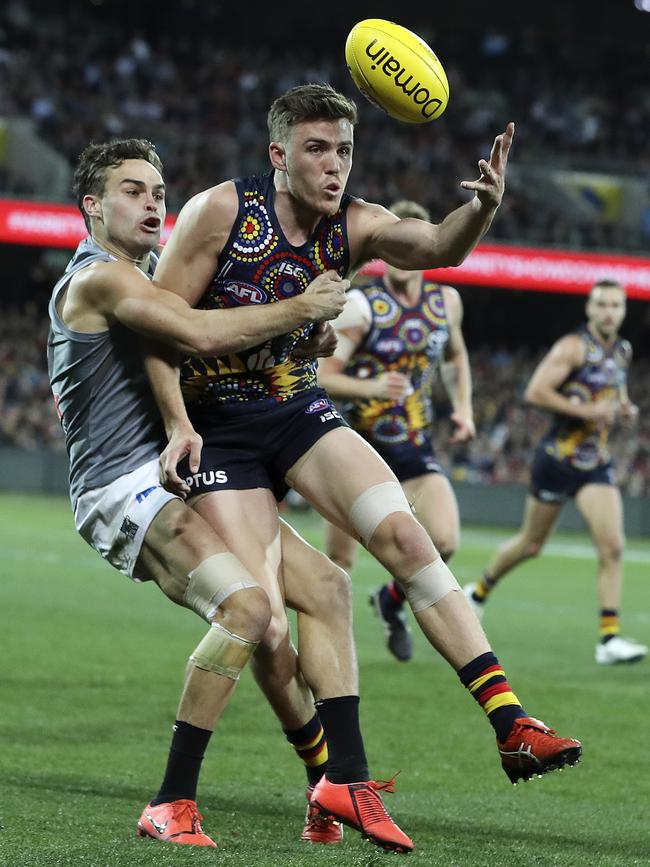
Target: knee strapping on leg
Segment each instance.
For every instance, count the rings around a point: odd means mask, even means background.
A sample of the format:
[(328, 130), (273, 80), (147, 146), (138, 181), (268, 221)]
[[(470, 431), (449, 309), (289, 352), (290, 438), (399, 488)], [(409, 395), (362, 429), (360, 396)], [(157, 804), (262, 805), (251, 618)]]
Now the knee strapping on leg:
[(450, 592), (460, 590), (459, 584), (451, 571), (440, 557), (419, 571), (409, 578), (402, 581), (397, 582), (402, 589), (414, 613), (421, 611), (435, 604)]
[(210, 556), (189, 573), (189, 581), (183, 597), (183, 603), (209, 622), (212, 618), (216, 610), (230, 595), (242, 589), (259, 587), (259, 585), (236, 557), (229, 553), (219, 553)]
[(411, 508), (401, 487), (398, 482), (385, 482), (371, 487), (359, 495), (351, 507), (349, 517), (351, 523), (364, 545), (368, 546), (379, 524), (388, 516), (397, 512), (405, 512), (412, 515)]
[(209, 630), (190, 657), (190, 662), (197, 668), (215, 673), (237, 681), (241, 671), (249, 660), (259, 643), (250, 641), (234, 634), (221, 625), (213, 622)]

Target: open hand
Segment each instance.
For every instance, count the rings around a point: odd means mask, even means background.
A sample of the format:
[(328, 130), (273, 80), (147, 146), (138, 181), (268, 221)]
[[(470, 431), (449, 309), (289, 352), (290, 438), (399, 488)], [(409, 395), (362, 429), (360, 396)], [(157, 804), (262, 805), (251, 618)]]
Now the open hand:
[(489, 160), (481, 159), (478, 163), (481, 174), (477, 181), (462, 181), (460, 185), (463, 189), (475, 191), (477, 197), (484, 206), (495, 208), (501, 203), (505, 187), (505, 177), (509, 151), (512, 143), (515, 127), (511, 121), (507, 126), (505, 132), (496, 137), (492, 148)]

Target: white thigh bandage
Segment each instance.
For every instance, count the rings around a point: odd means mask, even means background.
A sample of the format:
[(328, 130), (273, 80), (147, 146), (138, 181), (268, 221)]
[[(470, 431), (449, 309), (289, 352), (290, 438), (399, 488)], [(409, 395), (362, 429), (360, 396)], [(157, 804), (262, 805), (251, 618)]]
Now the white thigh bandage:
[(364, 545), (368, 545), (380, 523), (391, 514), (398, 512), (405, 512), (411, 515), (411, 508), (401, 487), (398, 482), (386, 482), (370, 487), (356, 499), (351, 508), (349, 516), (351, 523)]
[(212, 623), (208, 632), (199, 644), (190, 657), (190, 662), (200, 669), (224, 676), (237, 681), (242, 670), (257, 647), (258, 643), (244, 639), (232, 633), (218, 623)]
[(229, 553), (218, 553), (209, 557), (197, 566), (189, 575), (189, 581), (183, 599), (185, 605), (193, 610), (209, 622), (220, 604), (229, 596), (235, 592), (242, 589), (258, 587), (259, 585), (236, 557)]
[(440, 558), (419, 571), (409, 578), (398, 582), (404, 593), (414, 613), (421, 611), (435, 604), (450, 592), (461, 590), (458, 582), (443, 560)]

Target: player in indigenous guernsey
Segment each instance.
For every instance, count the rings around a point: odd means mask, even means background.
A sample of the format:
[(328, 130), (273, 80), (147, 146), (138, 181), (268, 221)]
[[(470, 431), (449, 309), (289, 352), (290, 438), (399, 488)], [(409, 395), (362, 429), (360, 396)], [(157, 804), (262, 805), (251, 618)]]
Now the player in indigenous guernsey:
[[(270, 618), (269, 599), (256, 577), (229, 551), (221, 538), (197, 513), (160, 485), (157, 460), (165, 437), (143, 367), (138, 335), (163, 341), (181, 351), (200, 355), (243, 350), (265, 335), (268, 339), (309, 322), (334, 318), (345, 304), (344, 283), (321, 274), (300, 297), (275, 305), (274, 311), (251, 308), (206, 311), (193, 309), (174, 294), (153, 288), (151, 281), (166, 210), (161, 162), (150, 142), (133, 139), (89, 146), (81, 156), (74, 179), (79, 205), (89, 231), (53, 291), (49, 309), (51, 325), (48, 343), (49, 375), (70, 458), (70, 491), (77, 529), (85, 540), (116, 568), (137, 581), (154, 581), (171, 601), (194, 610), (210, 627), (189, 659), (165, 775), (159, 791), (142, 812), (137, 833), (167, 842), (213, 847), (215, 843), (203, 830), (195, 799), (202, 758), (214, 728), (235, 687), (239, 675), (267, 631)], [(304, 653), (302, 670), (325, 695), (332, 685), (346, 693), (357, 688), (347, 577), (287, 526), (281, 527), (286, 598), (300, 609), (306, 633), (314, 633), (312, 654)], [(327, 751), (320, 723), (302, 740), (291, 741), (309, 768), (325, 764)], [(314, 590), (331, 582), (335, 598), (325, 607)], [(344, 625), (339, 634), (335, 614), (330, 622), (326, 609), (338, 607)], [(340, 840), (340, 828), (331, 824), (324, 831)], [(332, 664), (322, 666), (319, 652)], [(313, 582), (301, 580), (306, 570)]]
[[(455, 426), (452, 442), (466, 442), (475, 436), (471, 397), (471, 374), (462, 329), (462, 303), (455, 289), (425, 280), (421, 271), (404, 271), (388, 265), (384, 276), (350, 291), (344, 313), (333, 323), (340, 341), (333, 357), (320, 360), (317, 380), (335, 400), (353, 429), (369, 442), (393, 470), (418, 518), (431, 537), (443, 560), (447, 563), (458, 546), (460, 532), (458, 507), (455, 494), (435, 457), (432, 440), (433, 411), (431, 390), (439, 369), (449, 392), (453, 409), (451, 418)], [(405, 595), (395, 580), (374, 592), (370, 599), (385, 627), (388, 650), (401, 662), (411, 659), (414, 644), (404, 608)], [(326, 549), (331, 559), (350, 573), (357, 544), (355, 538), (327, 522)], [(388, 209), (401, 219), (412, 218), (430, 221), (428, 211), (413, 201), (397, 201)]]
[[(398, 580), (424, 634), (453, 667), (495, 727), (501, 763), (512, 782), (577, 761), (582, 747), (576, 740), (556, 737), (544, 724), (528, 716), (513, 693), (468, 602), (422, 526), (415, 519), (397, 478), (371, 446), (349, 428), (317, 382), (315, 364), (293, 359), (294, 343), (309, 329), (297, 329), (279, 339), (262, 341), (256, 350), (213, 356), (182, 364), (182, 384), (190, 420), (203, 442), (199, 473), (184, 462), (175, 476), (176, 460), (193, 445), (190, 437), (183, 450), (178, 443), (162, 457), (168, 484), (187, 487), (192, 505), (224, 538), (241, 561), (266, 573), (273, 607), (272, 624), (262, 647), (287, 647), (287, 655), (273, 654), (279, 681), (287, 685), (287, 701), (295, 699), (295, 716), (311, 719), (311, 696), (296, 689), (291, 673), (299, 669), (290, 645), (277, 572), (279, 538), (276, 499), (291, 485), (328, 520), (357, 537)], [(461, 263), (487, 231), (501, 201), (513, 124), (496, 138), (489, 158), (479, 160), (480, 178), (460, 183), (473, 197), (438, 224), (416, 219), (400, 219), (384, 208), (344, 193), (352, 162), (356, 105), (327, 85), (301, 85), (276, 99), (268, 113), (270, 173), (227, 181), (196, 196), (183, 208), (155, 274), (161, 285), (181, 294), (188, 303), (206, 308), (230, 308), (244, 304), (270, 309), (281, 299), (298, 295), (315, 275), (327, 269), (348, 277), (374, 257), (408, 271)], [(387, 846), (402, 850), (412, 845), (387, 814), (361, 752), (349, 740), (358, 729), (358, 695), (317, 702), (329, 743), (359, 758), (346, 768), (329, 762), (310, 799), (314, 813), (346, 823)], [(161, 357), (148, 366), (164, 419), (182, 416), (177, 369)], [(341, 726), (325, 724), (337, 709)]]
[(618, 334), (626, 312), (625, 288), (617, 281), (602, 279), (592, 287), (586, 306), (587, 323), (559, 340), (539, 364), (524, 394), (528, 402), (551, 413), (553, 418), (550, 428), (537, 447), (531, 473), (531, 483), (522, 526), (519, 533), (502, 544), (478, 583), (466, 585), (464, 589), (479, 618), (483, 613), (486, 602), (499, 581), (519, 563), (540, 553), (555, 524), (566, 498), (573, 498), (589, 529), (598, 557), (597, 591), (600, 608), (599, 637), (595, 650), (595, 662), (604, 665), (636, 662), (646, 657), (648, 646), (620, 635), (619, 616), (623, 574), (624, 531), (622, 501), (608, 444), (611, 428), (618, 419), (625, 426), (635, 422), (639, 408), (629, 400), (626, 382), (633, 347)]

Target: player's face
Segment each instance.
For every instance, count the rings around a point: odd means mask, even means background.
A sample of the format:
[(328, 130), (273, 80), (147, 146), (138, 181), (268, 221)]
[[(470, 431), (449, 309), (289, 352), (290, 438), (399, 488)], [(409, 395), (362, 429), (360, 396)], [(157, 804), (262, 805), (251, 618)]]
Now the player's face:
[(330, 215), (338, 210), (352, 165), (353, 137), (353, 128), (347, 119), (307, 121), (297, 124), (292, 128), (284, 150), (287, 180), (289, 192), (301, 205), (321, 214)]
[(119, 247), (135, 257), (139, 257), (150, 252), (158, 245), (166, 213), (164, 183), (158, 170), (145, 160), (131, 159), (107, 171), (105, 187), (102, 197), (93, 200), (98, 220), (97, 229), (98, 239)]
[(625, 316), (626, 310), (626, 298), (623, 290), (615, 287), (605, 288), (599, 287), (592, 290), (586, 308), (588, 321), (592, 328), (604, 338), (611, 338), (617, 334)]

